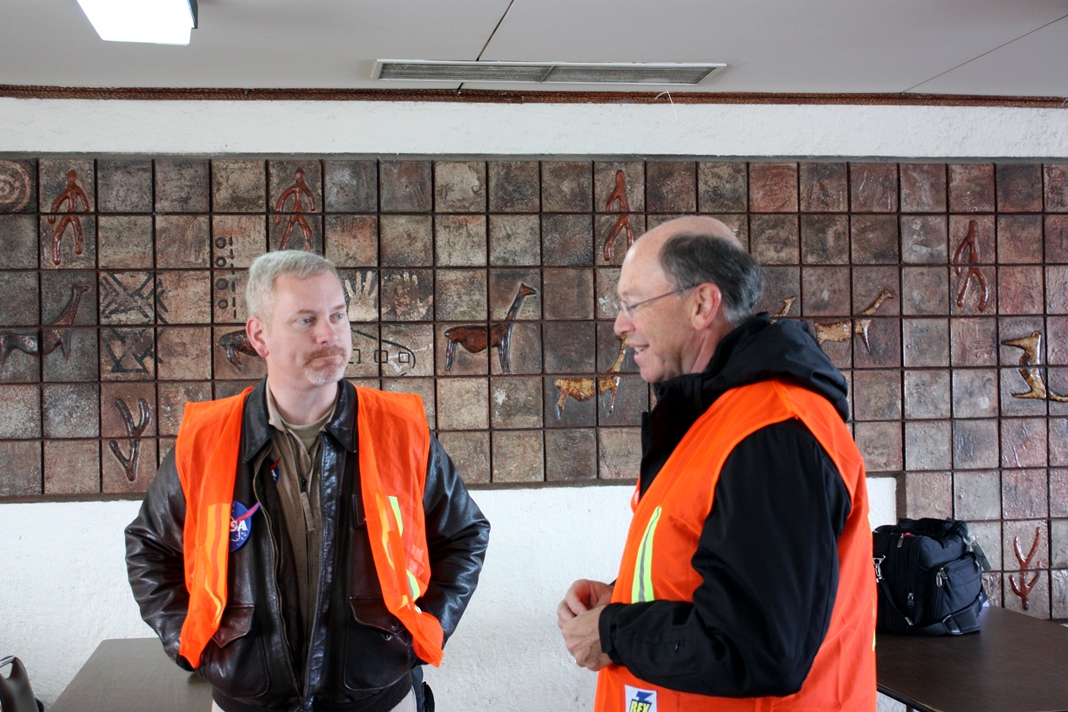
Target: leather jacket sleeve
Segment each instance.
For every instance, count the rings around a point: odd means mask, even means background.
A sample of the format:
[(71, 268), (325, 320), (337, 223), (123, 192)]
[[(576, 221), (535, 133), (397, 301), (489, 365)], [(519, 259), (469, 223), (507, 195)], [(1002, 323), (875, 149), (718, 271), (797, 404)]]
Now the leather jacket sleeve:
[(838, 576), (837, 543), (851, 508), (848, 492), (833, 462), (808, 429), (798, 421), (787, 421), (758, 430), (740, 443), (725, 461), (716, 487), (713, 508), (705, 523), (691, 564), (702, 578), (691, 603), (661, 600), (634, 604), (610, 604), (602, 613), (599, 624), (602, 648), (613, 660), (644, 680), (675, 690), (726, 697), (784, 696), (798, 692), (826, 635), (837, 592)]
[(165, 458), (148, 490), (137, 517), (125, 530), (127, 568), (130, 584), (144, 621), (157, 633), (167, 654), (186, 670), (193, 670), (188, 662), (178, 654), (180, 633), (188, 608), (188, 595), (184, 580), (183, 533), (185, 510), (185, 500), (174, 462), (173, 449)]
[(420, 607), (435, 616), (442, 626), (446, 640), (454, 631), (477, 584), (488, 544), (490, 525), (469, 494), (453, 463), (436, 438), (432, 437), (424, 494), (425, 526), (432, 572), (428, 588), (419, 602)]

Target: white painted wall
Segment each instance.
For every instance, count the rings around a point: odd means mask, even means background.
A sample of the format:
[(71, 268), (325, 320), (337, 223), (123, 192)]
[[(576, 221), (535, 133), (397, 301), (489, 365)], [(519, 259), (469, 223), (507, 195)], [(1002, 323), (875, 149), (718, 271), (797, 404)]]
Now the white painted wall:
[(25, 663), (36, 695), (50, 705), (102, 639), (149, 636), (153, 633), (141, 620), (126, 579), (123, 528), (136, 516), (138, 502), (0, 504), (0, 656), (15, 654)]
[(1064, 109), (887, 106), (751, 105), (672, 105), (665, 97), (659, 105), (428, 103), (424, 102), (148, 101), (29, 100), (0, 98), (0, 151), (33, 153), (186, 153), (218, 155), (232, 153), (455, 154), (566, 155), (801, 156), (983, 158), (1068, 156), (1068, 123)]
[[(285, 153), (402, 154), (817, 156), (932, 158), (1056, 158), (1068, 157), (1068, 114), (1055, 110), (932, 107), (529, 105), (357, 102), (198, 102), (60, 101), (0, 99), (0, 153), (181, 154)], [(571, 664), (555, 626), (555, 605), (571, 580), (579, 576), (613, 578), (629, 518), (628, 487), (569, 488), (475, 492), (475, 497), (494, 524), (492, 542), (483, 581), (458, 632), (449, 645), (444, 667), (428, 674), (445, 709), (522, 711), (590, 709), (595, 678)], [(135, 514), (138, 503), (0, 504), (0, 654), (18, 654), (27, 664), (39, 697), (53, 701), (102, 638), (149, 636), (126, 586), (122, 529)], [(894, 481), (870, 480), (873, 525), (896, 520)]]
[(628, 529), (632, 487), (613, 486), (519, 491), (479, 491), (472, 494), (492, 524), (491, 543), (479, 588), (457, 632), (447, 646), (446, 659), (440, 669), (427, 669), (426, 676), (443, 710), (499, 710), (503, 712), (592, 709), (595, 675), (576, 666), (565, 649), (556, 622), (556, 607), (572, 580), (585, 577), (613, 581)]

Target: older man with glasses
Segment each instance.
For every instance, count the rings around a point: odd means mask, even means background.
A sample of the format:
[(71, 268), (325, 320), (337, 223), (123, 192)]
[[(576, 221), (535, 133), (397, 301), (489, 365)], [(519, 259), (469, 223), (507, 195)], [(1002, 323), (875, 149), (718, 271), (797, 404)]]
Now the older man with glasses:
[(752, 314), (764, 286), (760, 269), (723, 222), (690, 216), (664, 223), (637, 240), (627, 253), (620, 274), (615, 332), (626, 338), (644, 380), (656, 385), (657, 405), (643, 418), (641, 474), (632, 502), (634, 515), (615, 582), (576, 580), (558, 607), (558, 623), (576, 664), (598, 672), (596, 712), (698, 712), (704, 710), (876, 710), (874, 639), (875, 595), (864, 466), (845, 421), (848, 416), (847, 383), (803, 323)]

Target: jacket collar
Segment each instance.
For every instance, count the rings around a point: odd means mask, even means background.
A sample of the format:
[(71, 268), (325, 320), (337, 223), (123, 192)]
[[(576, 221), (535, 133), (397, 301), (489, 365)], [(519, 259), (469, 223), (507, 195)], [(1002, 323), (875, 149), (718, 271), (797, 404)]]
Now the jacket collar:
[[(252, 462), (268, 443), (272, 435), (266, 399), (266, 377), (255, 386), (246, 399), (243, 417), (241, 460), (246, 463)], [(344, 449), (351, 453), (356, 451), (357, 437), (355, 424), (356, 402), (356, 392), (354, 386), (343, 378), (340, 382), (340, 391), (333, 417), (324, 427)]]
[(658, 403), (643, 417), (643, 453), (640, 469), (642, 493), (694, 422), (724, 393), (732, 388), (774, 379), (788, 379), (824, 396), (834, 405), (844, 421), (848, 416), (847, 386), (843, 376), (823, 352), (806, 324), (782, 318), (773, 323), (768, 313), (760, 313), (735, 328), (720, 341), (707, 367), (700, 373), (682, 375), (654, 385)]

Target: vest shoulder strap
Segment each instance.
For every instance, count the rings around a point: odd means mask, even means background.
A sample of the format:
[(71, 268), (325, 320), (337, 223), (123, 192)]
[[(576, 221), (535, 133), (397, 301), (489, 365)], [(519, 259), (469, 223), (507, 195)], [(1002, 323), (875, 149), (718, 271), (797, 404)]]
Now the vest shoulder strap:
[[(193, 479), (200, 479), (204, 473), (190, 467), (194, 459), (203, 459), (206, 454), (211, 453), (220, 447), (225, 448), (233, 447), (235, 454), (240, 446), (240, 427), (245, 399), (253, 388), (249, 387), (239, 394), (221, 399), (203, 402), (189, 402), (185, 404), (183, 416), (175, 444), (176, 466), (184, 488), (187, 484), (194, 485)], [(228, 424), (232, 427), (236, 417), (238, 441), (224, 437), (220, 429)]]

